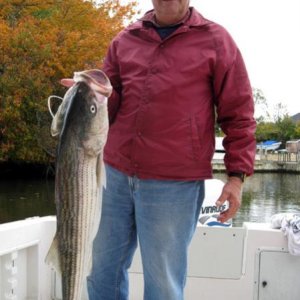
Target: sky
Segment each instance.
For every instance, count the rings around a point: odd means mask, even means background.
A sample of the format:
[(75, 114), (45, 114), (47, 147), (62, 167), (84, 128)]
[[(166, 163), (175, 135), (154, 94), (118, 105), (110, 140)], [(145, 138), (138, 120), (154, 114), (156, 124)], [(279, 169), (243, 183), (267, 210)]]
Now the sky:
[[(269, 112), (272, 114), (279, 102), (284, 105), (288, 114), (293, 115), (300, 112), (300, 0), (190, 0), (190, 5), (194, 7), (205, 17), (220, 24), (226, 28), (234, 39), (241, 51), (248, 71), (252, 87), (261, 89), (267, 101)], [(138, 0), (141, 14), (152, 8), (152, 0)]]

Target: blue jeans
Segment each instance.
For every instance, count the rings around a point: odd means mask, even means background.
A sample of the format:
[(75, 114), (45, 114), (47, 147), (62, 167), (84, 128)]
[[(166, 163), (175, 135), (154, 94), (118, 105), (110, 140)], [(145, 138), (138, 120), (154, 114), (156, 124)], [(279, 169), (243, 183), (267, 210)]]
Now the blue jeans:
[(91, 273), (88, 279), (89, 300), (128, 300), (128, 268), (130, 267), (137, 244), (138, 239), (140, 247), (143, 266), (144, 280), (144, 300), (182, 300), (186, 278), (187, 260), (187, 249), (197, 225), (197, 221), (204, 196), (204, 181), (144, 180), (134, 177), (130, 177), (106, 165), (107, 185), (103, 193), (102, 214), (99, 230), (94, 241), (93, 252), (93, 265)]

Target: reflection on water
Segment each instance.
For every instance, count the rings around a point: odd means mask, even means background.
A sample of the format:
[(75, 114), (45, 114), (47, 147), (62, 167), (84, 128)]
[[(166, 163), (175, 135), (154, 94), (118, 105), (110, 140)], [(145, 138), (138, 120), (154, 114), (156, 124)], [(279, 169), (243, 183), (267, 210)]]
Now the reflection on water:
[[(246, 179), (244, 186), (242, 206), (233, 221), (235, 226), (241, 226), (243, 222), (269, 222), (272, 215), (277, 213), (286, 212), (300, 212), (300, 175), (292, 174), (272, 174), (256, 173), (253, 177)], [(0, 180), (0, 223), (23, 219), (34, 216), (55, 215), (54, 194), (54, 181), (50, 180), (20, 180), (8, 181)], [(226, 180), (225, 174), (215, 174), (215, 178)]]
[[(284, 174), (256, 173), (253, 177), (247, 178), (244, 184), (243, 193), (242, 206), (233, 221), (235, 226), (242, 226), (242, 222), (269, 222), (272, 215), (277, 213), (294, 212), (300, 212), (300, 175), (296, 174)], [(223, 174), (216, 174), (215, 177), (219, 179), (225, 180), (226, 176)]]
[(55, 214), (54, 193), (54, 181), (52, 180), (3, 180), (1, 178), (0, 185), (0, 223), (3, 223), (22, 219), (34, 216), (40, 216), (53, 215)]

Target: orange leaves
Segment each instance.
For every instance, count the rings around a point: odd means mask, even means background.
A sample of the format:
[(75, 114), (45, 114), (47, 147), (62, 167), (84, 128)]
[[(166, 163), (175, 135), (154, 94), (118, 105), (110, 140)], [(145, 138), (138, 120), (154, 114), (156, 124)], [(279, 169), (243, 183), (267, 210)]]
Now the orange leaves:
[(123, 27), (126, 20), (130, 20), (135, 14), (134, 2), (126, 6), (121, 6), (120, 1), (112, 0), (102, 1), (96, 6), (93, 1), (71, 0), (2, 0), (0, 6), (0, 143), (0, 160), (6, 159), (39, 161), (46, 158), (39, 146), (36, 137), (38, 133), (36, 113), (46, 111), (47, 107), (46, 100), (50, 94), (57, 94), (62, 95), (65, 91), (58, 83), (61, 78), (72, 76), (73, 72), (84, 69), (100, 67), (110, 41)]

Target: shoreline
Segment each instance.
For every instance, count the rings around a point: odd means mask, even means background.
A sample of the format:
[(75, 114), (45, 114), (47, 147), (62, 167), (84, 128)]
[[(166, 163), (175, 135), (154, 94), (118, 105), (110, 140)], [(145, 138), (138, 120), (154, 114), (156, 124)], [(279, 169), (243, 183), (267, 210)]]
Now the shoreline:
[(37, 179), (54, 178), (55, 172), (54, 163), (42, 164), (44, 163), (31, 163), (19, 161), (17, 162), (5, 162), (1, 161), (0, 164), (0, 180), (6, 179), (4, 180), (22, 179), (26, 180), (27, 179)]
[[(0, 180), (7, 179), (5, 180), (22, 179), (51, 179), (55, 177), (55, 168), (54, 163), (43, 164), (41, 163), (15, 162), (0, 162)], [(300, 174), (300, 161), (283, 161), (273, 160), (269, 159), (256, 159), (254, 169), (254, 173), (291, 173)], [(213, 172), (216, 173), (225, 173), (226, 171), (224, 163), (222, 158), (218, 157), (214, 158), (212, 162)]]

